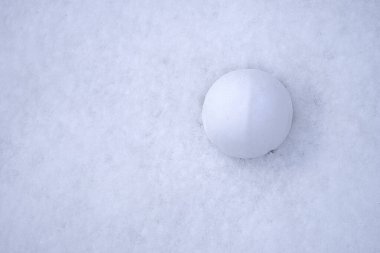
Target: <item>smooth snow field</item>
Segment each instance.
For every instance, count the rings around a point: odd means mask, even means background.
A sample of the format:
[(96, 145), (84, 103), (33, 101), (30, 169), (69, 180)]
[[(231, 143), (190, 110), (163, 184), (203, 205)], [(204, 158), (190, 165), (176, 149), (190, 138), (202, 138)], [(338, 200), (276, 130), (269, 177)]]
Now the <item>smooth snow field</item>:
[[(228, 1), (174, 0), (139, 0), (79, 1), (0, 0), (0, 253), (7, 253), (157, 252), (306, 253), (380, 253), (380, 1), (232, 0)], [(284, 143), (275, 151), (256, 159), (237, 159), (226, 156), (213, 146), (205, 135), (201, 115), (205, 95), (215, 81), (228, 72), (244, 68), (255, 68), (268, 72), (284, 84), (292, 97), (294, 112), (292, 128)]]

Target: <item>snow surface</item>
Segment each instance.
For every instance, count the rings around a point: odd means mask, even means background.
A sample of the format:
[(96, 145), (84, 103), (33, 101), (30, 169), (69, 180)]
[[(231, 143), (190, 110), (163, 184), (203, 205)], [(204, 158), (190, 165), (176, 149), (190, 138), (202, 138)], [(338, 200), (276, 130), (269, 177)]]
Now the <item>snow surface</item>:
[[(380, 43), (380, 1), (362, 1), (245, 0), (221, 1), (148, 1), (142, 0), (118, 1), (38, 1), (0, 0), (0, 252), (286, 252), (380, 252)], [(257, 68), (270, 72), (287, 86), (293, 98), (295, 116), (290, 135), (278, 150), (260, 159), (244, 160), (230, 158), (220, 153), (209, 143), (202, 128), (201, 111), (204, 95), (215, 80), (225, 73), (240, 68)]]

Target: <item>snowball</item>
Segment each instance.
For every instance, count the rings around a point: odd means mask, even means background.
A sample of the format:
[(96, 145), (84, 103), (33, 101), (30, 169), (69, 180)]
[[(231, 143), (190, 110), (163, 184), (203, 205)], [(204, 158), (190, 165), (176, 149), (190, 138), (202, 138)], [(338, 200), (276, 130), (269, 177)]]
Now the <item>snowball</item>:
[(252, 69), (245, 69), (230, 72), (218, 79), (209, 90), (206, 96), (203, 107), (202, 116), (203, 123), (206, 134), (212, 143), (224, 153), (232, 157), (245, 158), (253, 158), (261, 156), (277, 148), (284, 140), (288, 134), (291, 127), (293, 112), (291, 99), (289, 94), (285, 87), (276, 79), (263, 71)]

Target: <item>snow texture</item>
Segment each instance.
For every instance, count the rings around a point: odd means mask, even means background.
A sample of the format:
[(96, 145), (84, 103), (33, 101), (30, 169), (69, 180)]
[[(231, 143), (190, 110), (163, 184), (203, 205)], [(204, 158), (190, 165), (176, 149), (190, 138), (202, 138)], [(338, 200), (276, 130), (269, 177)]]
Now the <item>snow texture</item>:
[[(316, 252), (380, 252), (380, 24), (380, 2), (375, 0), (362, 1), (244, 0), (216, 1), (116, 0), (104, 1), (88, 0), (78, 1), (0, 0), (0, 253), (37, 252), (261, 252), (301, 253)], [(295, 116), (290, 134), (279, 149), (259, 159), (244, 160), (230, 158), (222, 154), (208, 142), (202, 127), (201, 110), (205, 94), (214, 81), (227, 72), (241, 68), (257, 68), (269, 72), (284, 83), (292, 95)]]

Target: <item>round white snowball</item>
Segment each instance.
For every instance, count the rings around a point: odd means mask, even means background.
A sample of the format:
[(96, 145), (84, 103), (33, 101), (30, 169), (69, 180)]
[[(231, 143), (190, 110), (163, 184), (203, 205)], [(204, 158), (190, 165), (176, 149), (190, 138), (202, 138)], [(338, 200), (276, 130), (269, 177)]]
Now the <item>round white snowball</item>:
[(209, 90), (206, 96), (203, 107), (202, 116), (203, 123), (206, 134), (212, 143), (224, 153), (232, 157), (245, 158), (253, 158), (261, 156), (275, 149), (284, 141), (290, 130), (292, 122), (293, 111), (291, 98), (286, 88), (275, 78), (263, 71), (252, 69), (244, 69), (230, 72), (218, 79)]

